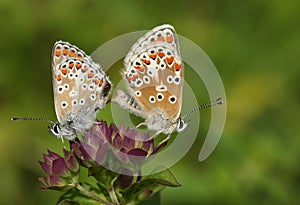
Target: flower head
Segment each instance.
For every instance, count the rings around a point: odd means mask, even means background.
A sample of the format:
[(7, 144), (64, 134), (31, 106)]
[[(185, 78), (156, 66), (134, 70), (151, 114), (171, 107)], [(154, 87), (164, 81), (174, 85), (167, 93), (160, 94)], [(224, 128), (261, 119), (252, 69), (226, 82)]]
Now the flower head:
[(80, 146), (77, 142), (73, 145), (76, 149), (75, 154), (80, 158), (82, 162), (86, 165), (92, 161), (96, 162), (101, 165), (113, 171), (127, 170), (136, 171), (140, 169), (141, 164), (147, 160), (150, 156), (158, 151), (154, 144), (154, 140), (149, 134), (145, 134), (135, 129), (126, 129), (124, 125), (121, 125), (119, 129), (113, 122), (109, 127), (105, 121), (98, 121), (98, 123), (90, 130), (85, 134), (83, 139), (80, 143)]
[(71, 151), (64, 150), (64, 158), (59, 155), (49, 150), (48, 149), (48, 154), (44, 154), (43, 157), (44, 158), (44, 162), (41, 161), (39, 162), (44, 171), (47, 173), (47, 176), (41, 177), (38, 179), (45, 185), (41, 188), (48, 189), (64, 189), (68, 188), (70, 183), (69, 183), (72, 179), (73, 177), (77, 176), (77, 175), (79, 171), (79, 165), (75, 156)]

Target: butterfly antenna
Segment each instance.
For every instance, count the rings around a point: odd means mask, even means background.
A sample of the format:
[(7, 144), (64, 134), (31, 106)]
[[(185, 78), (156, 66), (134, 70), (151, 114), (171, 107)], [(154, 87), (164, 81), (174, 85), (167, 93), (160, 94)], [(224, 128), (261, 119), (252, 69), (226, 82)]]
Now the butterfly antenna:
[(12, 121), (45, 121), (52, 124), (54, 124), (56, 123), (52, 121), (47, 119), (41, 118), (28, 118), (24, 117), (22, 118), (11, 118)]
[(224, 104), (224, 102), (222, 98), (221, 97), (214, 100), (203, 104), (199, 106), (194, 108), (185, 114), (182, 118), (183, 119), (190, 115), (191, 113), (205, 109), (209, 108), (213, 106), (220, 105)]

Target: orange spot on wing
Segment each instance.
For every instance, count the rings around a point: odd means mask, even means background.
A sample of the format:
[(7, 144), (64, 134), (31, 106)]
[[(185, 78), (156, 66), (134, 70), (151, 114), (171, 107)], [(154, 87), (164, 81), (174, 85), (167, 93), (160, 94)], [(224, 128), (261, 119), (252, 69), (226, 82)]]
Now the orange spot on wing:
[(75, 57), (75, 52), (73, 51), (71, 51), (69, 55), (71, 56), (69, 57)]
[(61, 54), (61, 51), (60, 50), (57, 50), (56, 49), (55, 54), (58, 58)]
[(163, 36), (159, 36), (157, 39), (157, 41), (163, 41), (161, 42), (165, 41)]
[(93, 81), (94, 83), (99, 85), (102, 86), (103, 82), (102, 80), (97, 79), (93, 79)]
[(67, 55), (69, 53), (68, 49), (64, 49), (63, 52), (64, 55)]
[(130, 82), (134, 80), (138, 77), (138, 75), (134, 75), (130, 77), (127, 77), (128, 82)]
[(172, 43), (173, 41), (173, 36), (172, 35), (168, 35), (167, 37), (166, 35), (166, 40), (168, 43)]
[(72, 67), (73, 69), (74, 63), (70, 63), (69, 66), (70, 70)]
[(88, 73), (88, 78), (92, 78), (95, 74), (91, 72)]
[(140, 66), (134, 66), (134, 68), (142, 72), (144, 71), (144, 68)]
[(157, 54), (149, 54), (149, 57), (153, 59), (154, 60), (156, 58)]
[(141, 61), (148, 65), (150, 64), (150, 60), (145, 59), (141, 59)]
[(168, 64), (171, 64), (173, 62), (174, 58), (174, 56), (170, 56), (172, 57), (166, 58)]
[(159, 52), (157, 53), (160, 58), (161, 56), (161, 58), (165, 56), (166, 55), (162, 52)]
[(81, 63), (77, 63), (76, 66), (77, 69), (79, 69), (83, 66), (82, 65)]
[(62, 79), (60, 74), (58, 74), (57, 77), (57, 81), (60, 81)]
[(181, 67), (182, 66), (178, 63), (175, 63), (175, 69), (176, 71), (180, 71)]
[(61, 71), (63, 75), (66, 75), (67, 73), (67, 69), (66, 68), (62, 68)]
[(82, 60), (82, 56), (78, 55), (75, 57), (80, 60)]

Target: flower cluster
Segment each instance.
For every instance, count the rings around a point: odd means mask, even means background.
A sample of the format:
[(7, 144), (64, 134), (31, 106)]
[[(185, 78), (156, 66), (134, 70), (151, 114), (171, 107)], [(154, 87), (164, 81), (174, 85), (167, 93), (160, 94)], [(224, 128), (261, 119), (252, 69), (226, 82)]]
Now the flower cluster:
[(97, 163), (113, 171), (118, 172), (122, 169), (126, 168), (134, 172), (139, 170), (142, 163), (155, 153), (156, 153), (164, 146), (154, 147), (154, 139), (148, 134), (144, 134), (134, 129), (125, 129), (124, 125), (121, 125), (119, 130), (115, 124), (108, 126), (106, 122), (102, 121), (98, 121), (98, 124), (94, 126), (91, 130), (86, 133), (82, 141), (73, 143), (72, 147), (75, 151), (76, 156), (80, 158), (84, 164), (88, 166), (93, 160)]
[(41, 188), (47, 189), (51, 189), (64, 190), (68, 189), (72, 187), (73, 186), (68, 183), (72, 181), (77, 178), (79, 171), (79, 165), (77, 160), (74, 154), (70, 151), (64, 150), (64, 158), (59, 155), (49, 150), (48, 149), (48, 154), (43, 154), (44, 162), (40, 161), (40, 164), (43, 169), (48, 175), (44, 177), (40, 177), (39, 180), (45, 185)]
[[(71, 199), (79, 202), (83, 202), (88, 198), (101, 204), (128, 204), (126, 203), (138, 204), (139, 202), (149, 198), (161, 190), (166, 186), (180, 186), (173, 175), (167, 170), (158, 174), (145, 176), (141, 176), (141, 168), (143, 164), (161, 150), (166, 144), (155, 146), (153, 138), (148, 134), (144, 134), (134, 129), (126, 129), (122, 124), (119, 129), (114, 123), (109, 126), (105, 121), (98, 121), (90, 130), (86, 132), (82, 140), (78, 140), (71, 142), (70, 151), (64, 150), (64, 157), (48, 150), (48, 154), (43, 154), (44, 162), (39, 162), (47, 175), (38, 179), (44, 184), (43, 189), (68, 190), (60, 199), (62, 201)], [(81, 169), (88, 169), (88, 174), (96, 180), (98, 188), (86, 182), (81, 182), (78, 178)], [(73, 196), (84, 195), (84, 198), (77, 198)]]

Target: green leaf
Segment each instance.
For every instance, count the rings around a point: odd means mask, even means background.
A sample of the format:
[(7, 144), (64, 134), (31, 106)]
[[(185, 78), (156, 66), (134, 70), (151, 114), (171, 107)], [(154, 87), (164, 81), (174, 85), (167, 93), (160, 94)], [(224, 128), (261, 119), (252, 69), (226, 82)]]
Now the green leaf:
[(57, 203), (57, 205), (81, 205), (78, 201), (69, 199), (65, 199)]
[(160, 193), (157, 193), (155, 194), (148, 200), (141, 202), (140, 205), (152, 205), (156, 204), (154, 205), (159, 205), (161, 204), (161, 200)]
[(119, 174), (118, 174), (107, 169), (99, 165), (93, 165), (93, 166), (89, 168), (89, 176), (93, 176), (98, 182), (98, 183), (104, 187), (110, 187), (111, 183), (112, 180), (116, 178)]
[(98, 189), (87, 183), (83, 183), (80, 185), (76, 186), (76, 188), (73, 188), (63, 194), (59, 199), (57, 204), (60, 205), (97, 205), (101, 204), (99, 200), (107, 200), (106, 198)]
[(122, 191), (120, 191), (122, 194), (124, 198), (125, 202), (137, 202), (145, 200), (150, 198), (155, 194), (159, 192), (164, 188), (167, 186), (173, 187), (177, 187), (181, 186), (176, 179), (172, 173), (167, 169), (165, 171), (151, 175), (149, 175), (144, 177), (139, 181), (133, 184), (126, 189)]
[(150, 175), (149, 175), (145, 178), (150, 179), (155, 179), (159, 184), (172, 187), (180, 187), (181, 185), (177, 180), (174, 175), (173, 175), (169, 169), (165, 169), (167, 170), (160, 172)]

